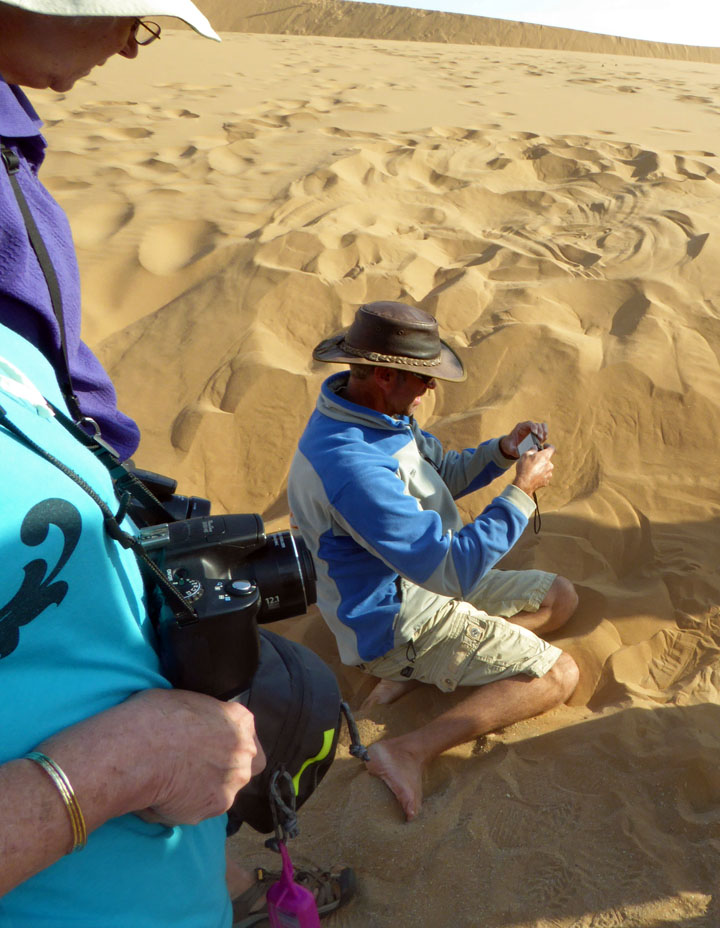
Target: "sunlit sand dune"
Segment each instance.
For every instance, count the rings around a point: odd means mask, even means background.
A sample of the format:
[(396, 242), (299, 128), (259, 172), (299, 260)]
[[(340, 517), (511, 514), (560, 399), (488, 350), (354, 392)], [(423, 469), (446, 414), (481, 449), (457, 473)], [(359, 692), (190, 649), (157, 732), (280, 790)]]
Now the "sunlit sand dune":
[[(341, 748), (333, 769), (304, 812), (293, 855), (325, 865), (351, 864), (362, 882), (357, 900), (331, 923), (352, 927), (613, 928), (716, 928), (720, 923), (720, 616), (718, 442), (720, 431), (720, 67), (716, 63), (614, 55), (598, 36), (595, 51), (489, 47), (504, 34), (499, 26), (486, 45), (422, 43), (422, 14), (396, 11), (400, 41), (380, 40), (365, 20), (366, 39), (225, 33), (220, 47), (183, 31), (170, 32), (135, 62), (112, 61), (66, 96), (34, 93), (51, 145), (43, 177), (70, 215), (80, 255), (85, 297), (85, 334), (116, 379), (123, 407), (140, 421), (144, 437), (136, 463), (178, 477), (182, 491), (211, 497), (218, 511), (260, 512), (271, 530), (287, 525), (285, 482), (294, 448), (328, 368), (310, 362), (311, 347), (371, 299), (403, 299), (431, 310), (470, 371), (466, 384), (443, 384), (423, 402), (422, 421), (452, 446), (467, 446), (507, 430), (521, 417), (547, 419), (557, 452), (554, 485), (541, 493), (542, 530), (527, 532), (504, 566), (532, 565), (561, 572), (577, 583), (581, 606), (559, 643), (580, 663), (583, 678), (570, 706), (449, 752), (430, 770), (422, 815), (408, 826), (389, 792)], [(359, 723), (367, 742), (421, 723), (450, 698), (418, 689), (387, 709), (375, 709)], [(281, 624), (284, 632), (314, 648), (331, 663), (350, 702), (357, 707), (372, 683), (336, 660), (333, 639), (315, 612)], [(277, 862), (249, 832), (234, 839), (233, 850), (249, 864)], [(294, 32), (313, 31), (318, 4), (305, 4), (291, 21)], [(234, 10), (210, 9), (219, 28), (252, 28)], [(492, 497), (489, 489), (462, 502), (468, 520)]]
[[(363, 3), (350, 0), (315, 0), (279, 5), (271, 0), (247, 0), (240, 4), (230, 4), (223, 0), (206, 0), (201, 6), (218, 29), (236, 32), (345, 37), (467, 44), (491, 46), (531, 48), (628, 55), (714, 62), (720, 62), (720, 51), (716, 48), (652, 42), (484, 17), (413, 9), (377, 3)], [(715, 37), (709, 27), (708, 41), (713, 42)]]

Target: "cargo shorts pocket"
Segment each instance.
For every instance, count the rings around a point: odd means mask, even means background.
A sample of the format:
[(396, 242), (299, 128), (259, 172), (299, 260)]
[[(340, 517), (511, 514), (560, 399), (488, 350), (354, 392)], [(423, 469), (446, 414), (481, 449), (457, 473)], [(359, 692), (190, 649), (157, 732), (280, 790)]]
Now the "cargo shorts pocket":
[(431, 671), (432, 682), (444, 692), (454, 691), (458, 685), (479, 686), (520, 674), (539, 677), (545, 674), (560, 656), (560, 651), (531, 632), (500, 617), (487, 615), (467, 604), (461, 604), (452, 619), (458, 625), (437, 650)]
[(424, 681), (432, 683), (445, 693), (454, 691), (464, 676), (468, 665), (474, 661), (479, 650), (488, 637), (489, 624), (485, 616), (474, 609), (460, 605), (455, 610), (452, 621), (454, 626), (442, 641), (434, 646), (426, 655), (430, 659), (423, 677)]

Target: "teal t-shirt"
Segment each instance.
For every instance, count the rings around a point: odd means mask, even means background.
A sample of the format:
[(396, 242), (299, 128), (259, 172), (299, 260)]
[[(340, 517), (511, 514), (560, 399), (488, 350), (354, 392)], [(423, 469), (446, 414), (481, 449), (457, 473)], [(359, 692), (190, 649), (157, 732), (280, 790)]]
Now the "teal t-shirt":
[[(110, 539), (104, 531), (100, 508), (78, 485), (0, 426), (0, 745), (0, 763), (22, 756), (51, 734), (115, 705), (141, 689), (170, 686), (161, 672), (144, 603), (142, 582), (134, 555)], [(131, 814), (110, 821), (89, 835), (87, 849), (65, 857), (0, 899), (0, 927), (8, 928), (226, 928), (231, 924), (231, 906), (225, 886), (225, 815), (194, 826), (167, 827), (147, 823)], [(11, 421), (29, 437), (84, 479), (114, 512), (118, 506), (107, 471), (44, 407), (40, 394), (60, 408), (65, 408), (51, 366), (33, 346), (0, 324), (0, 403)]]

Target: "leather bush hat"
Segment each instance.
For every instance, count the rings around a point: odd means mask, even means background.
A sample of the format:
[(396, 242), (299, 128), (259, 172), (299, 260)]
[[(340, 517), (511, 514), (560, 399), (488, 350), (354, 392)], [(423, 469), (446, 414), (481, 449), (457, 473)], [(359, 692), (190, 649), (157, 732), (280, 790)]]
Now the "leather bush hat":
[(449, 381), (463, 381), (466, 376), (461, 360), (439, 336), (438, 324), (435, 318), (421, 309), (397, 302), (379, 301), (363, 305), (357, 311), (352, 325), (318, 344), (313, 351), (313, 358), (318, 361), (333, 363), (364, 364), (411, 371), (422, 375)]
[(76, 17), (135, 17), (139, 18), (158, 15), (173, 17), (182, 20), (198, 33), (206, 37), (219, 41), (218, 36), (203, 13), (189, 0), (3, 0), (9, 5), (37, 14)]

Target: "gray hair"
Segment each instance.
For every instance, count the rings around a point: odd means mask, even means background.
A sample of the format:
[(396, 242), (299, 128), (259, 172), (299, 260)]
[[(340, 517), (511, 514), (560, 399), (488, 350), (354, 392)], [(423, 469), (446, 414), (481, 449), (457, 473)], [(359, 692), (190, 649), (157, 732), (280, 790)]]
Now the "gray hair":
[(375, 369), (374, 365), (350, 363), (349, 365), (351, 377), (356, 380), (366, 380), (371, 377)]

